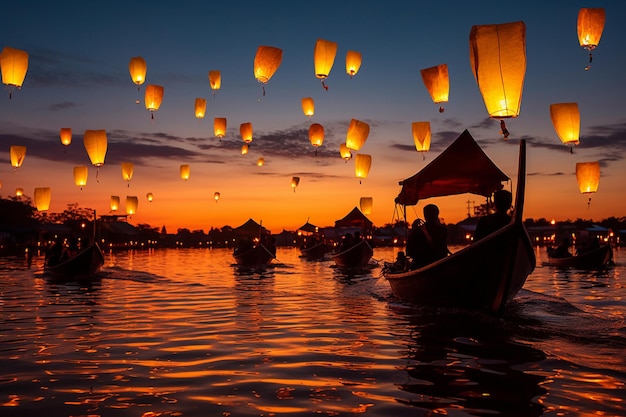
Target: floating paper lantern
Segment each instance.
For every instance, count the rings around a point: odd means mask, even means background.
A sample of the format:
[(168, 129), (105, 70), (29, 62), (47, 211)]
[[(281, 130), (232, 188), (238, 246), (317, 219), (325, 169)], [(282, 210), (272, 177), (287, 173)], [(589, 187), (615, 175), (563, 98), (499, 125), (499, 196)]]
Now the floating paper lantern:
[(122, 162), (121, 167), (122, 176), (124, 180), (128, 182), (128, 186), (130, 186), (130, 182), (132, 178), (134, 170), (134, 164), (131, 162)]
[(15, 145), (10, 147), (10, 154), (11, 166), (17, 169), (21, 166), (25, 158), (26, 150), (26, 146), (17, 146)]
[(49, 209), (51, 198), (51, 189), (48, 187), (39, 187), (34, 189), (34, 197), (35, 205), (38, 211), (46, 211)]
[(317, 155), (317, 150), (323, 143), (325, 135), (324, 129), (322, 125), (317, 123), (313, 123), (309, 128), (309, 138), (310, 142), (316, 149), (316, 153)]
[(346, 162), (352, 158), (352, 154), (350, 149), (347, 147), (345, 143), (341, 143), (340, 146), (339, 150), (341, 158), (345, 160)]
[(213, 91), (213, 96), (215, 95), (215, 91), (219, 90), (221, 87), (221, 72), (218, 70), (212, 70), (208, 72), (209, 83), (210, 81), (210, 86)]
[(362, 60), (362, 56), (360, 52), (349, 50), (346, 54), (346, 72), (351, 78), (356, 75), (360, 68)]
[(264, 165), (264, 158), (260, 157), (261, 158), (258, 158), (257, 162), (257, 166), (259, 166), (259, 167)]
[(373, 197), (361, 197), (360, 200), (360, 210), (364, 213), (362, 214), (368, 215), (372, 213), (373, 205)]
[(12, 98), (12, 91), (15, 89), (20, 89), (27, 73), (29, 56), (27, 52), (9, 47), (5, 47), (0, 54), (0, 64), (3, 84), (7, 85), (9, 92), (9, 98)]
[(138, 197), (136, 196), (127, 196), (126, 199), (126, 214), (128, 215), (132, 215), (136, 214), (138, 207)]
[(240, 133), (243, 141), (249, 144), (252, 140), (253, 132), (252, 123), (248, 122), (247, 122), (240, 124)]
[(243, 144), (241, 150), (241, 154), (244, 155), (248, 154), (249, 148), (250, 147), (246, 144)]
[(355, 160), (355, 173), (357, 178), (362, 179), (367, 178), (371, 165), (372, 159), (371, 155), (365, 154), (357, 154)]
[(302, 107), (302, 108), (304, 115), (310, 118), (314, 115), (314, 101), (312, 97), (306, 97), (301, 99)]
[(120, 197), (118, 196), (112, 195), (110, 198), (110, 210), (113, 212), (117, 211), (119, 209), (120, 203)]
[(556, 132), (562, 142), (567, 145), (579, 145), (580, 121), (580, 115), (578, 105), (577, 103), (557, 103), (550, 105), (550, 115)]
[(354, 119), (352, 119), (348, 128), (346, 139), (346, 145), (349, 149), (357, 151), (361, 148), (366, 141), (368, 137), (370, 131), (370, 127), (367, 123)]
[(217, 117), (215, 118), (214, 119), (214, 133), (216, 137), (220, 138), (220, 142), (221, 138), (225, 136), (227, 127), (227, 119), (225, 118), (221, 118)]
[(81, 187), (82, 191), (82, 187), (86, 186), (88, 177), (88, 167), (86, 166), (75, 166), (73, 169), (73, 175), (75, 183), (75, 185)]
[(206, 99), (202, 98), (196, 98), (195, 101), (195, 117), (200, 119), (205, 117), (206, 109)]
[[(591, 194), (597, 192), (599, 186), (600, 174), (600, 166), (599, 162), (582, 162), (580, 163), (576, 163), (576, 178), (580, 192), (584, 194)], [(588, 204), (589, 205), (592, 197), (589, 197)]]
[(328, 88), (325, 84), (325, 81), (328, 77), (334, 63), (337, 50), (337, 43), (328, 40), (318, 39), (316, 42), (314, 50), (314, 58), (315, 76), (321, 80), (324, 89), (328, 90)]
[(293, 189), (295, 194), (295, 191), (300, 182), (300, 178), (296, 176), (293, 176), (291, 180), (291, 186)]
[(526, 28), (523, 21), (503, 24), (473, 26), (470, 33), (470, 62), (472, 70), (485, 104), (489, 117), (500, 120), (502, 134), (507, 140), (509, 133), (504, 122), (504, 118), (514, 118), (519, 115), (526, 67)]
[(72, 138), (72, 132), (71, 128), (61, 128), (60, 131), (60, 140), (62, 144), (66, 147), (65, 149), (71, 144)]
[(23, 196), (24, 193), (23, 188), (16, 188), (16, 192), (15, 193), (16, 197), (20, 197)]
[(154, 119), (154, 112), (158, 111), (162, 102), (164, 92), (164, 88), (162, 86), (150, 84), (146, 86), (145, 95), (145, 106), (148, 111), (151, 112), (151, 118)]
[(182, 164), (184, 165), (180, 165), (180, 175), (181, 179), (185, 180), (185, 181), (189, 179), (190, 175), (190, 166), (186, 164)]
[[(439, 104), (448, 102), (449, 94), (449, 76), (447, 63), (424, 69), (420, 71), (423, 82), (429, 93), (433, 102)], [(443, 105), (441, 105), (438, 112), (443, 112), (444, 110)]]
[(264, 85), (270, 80), (280, 65), (282, 60), (282, 49), (270, 46), (259, 46), (254, 61), (254, 76), (259, 82), (263, 84), (263, 95), (265, 95)]
[(152, 192), (148, 192), (146, 195), (146, 197), (148, 202), (152, 202), (154, 197), (153, 198), (153, 194)]
[(214, 195), (214, 199), (216, 203), (217, 203), (220, 198), (220, 196), (221, 196), (219, 192), (215, 192)]
[(84, 145), (93, 166), (98, 167), (102, 166), (104, 163), (107, 150), (107, 138), (105, 130), (86, 130), (83, 137)]
[(585, 68), (585, 70), (590, 69), (592, 58), (592, 52), (598, 45), (600, 41), (605, 23), (606, 15), (604, 8), (581, 8), (579, 11), (577, 23), (577, 32), (580, 46), (589, 51), (589, 63)]
[(138, 91), (140, 87), (146, 80), (147, 65), (145, 60), (141, 56), (131, 57), (129, 64), (129, 71), (131, 79), (138, 87)]
[[(431, 138), (431, 127), (429, 122), (412, 122), (412, 133), (415, 145), (417, 152), (423, 153), (427, 152), (430, 148)], [(424, 154), (422, 158), (425, 158)]]

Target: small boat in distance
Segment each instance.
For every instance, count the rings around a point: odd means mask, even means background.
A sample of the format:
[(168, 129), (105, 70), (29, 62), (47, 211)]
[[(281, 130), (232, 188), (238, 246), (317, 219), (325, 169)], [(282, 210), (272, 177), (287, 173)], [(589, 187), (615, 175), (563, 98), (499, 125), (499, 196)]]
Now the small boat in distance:
[(94, 242), (79, 252), (74, 256), (63, 261), (57, 264), (51, 265), (46, 264), (43, 272), (58, 281), (65, 281), (69, 282), (74, 281), (82, 282), (86, 281), (90, 281), (96, 278), (96, 274), (101, 268), (104, 263), (104, 255), (98, 244)]
[(369, 243), (365, 239), (361, 239), (359, 242), (340, 252), (332, 253), (331, 257), (337, 266), (343, 268), (363, 268), (368, 264), (373, 255), (373, 250)]
[(322, 241), (323, 242), (316, 242), (311, 246), (302, 246), (300, 249), (301, 253), (301, 257), (302, 257), (308, 260), (320, 260), (325, 258), (327, 253), (331, 252), (331, 246), (326, 243)]
[(233, 255), (237, 264), (244, 267), (261, 267), (269, 265), (276, 256), (266, 247), (262, 243), (258, 243), (254, 246), (242, 251), (236, 251)]
[(589, 269), (600, 269), (609, 265), (613, 258), (612, 246), (608, 245), (603, 245), (572, 256), (562, 257), (552, 257), (551, 255), (552, 251), (548, 247), (548, 261), (544, 263), (544, 265), (562, 268)]

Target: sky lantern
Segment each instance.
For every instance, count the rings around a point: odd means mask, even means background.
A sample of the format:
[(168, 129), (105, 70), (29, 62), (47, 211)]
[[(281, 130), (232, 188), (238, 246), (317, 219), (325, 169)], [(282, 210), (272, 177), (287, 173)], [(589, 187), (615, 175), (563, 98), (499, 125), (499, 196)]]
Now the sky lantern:
[(349, 50), (346, 54), (346, 73), (352, 78), (359, 71), (361, 64), (362, 60), (362, 56), (360, 52)]
[(315, 76), (321, 80), (322, 85), (325, 90), (329, 88), (325, 85), (325, 81), (328, 77), (334, 63), (337, 50), (337, 43), (330, 41), (321, 39), (317, 39), (314, 50), (314, 58)]
[(371, 155), (365, 154), (357, 154), (355, 160), (355, 173), (357, 178), (362, 179), (367, 178), (371, 165), (372, 158)]
[(145, 82), (146, 78), (147, 66), (146, 62), (141, 56), (131, 57), (129, 64), (129, 71), (132, 82), (137, 85), (139, 90), (141, 85)]
[(370, 127), (367, 123), (354, 119), (352, 119), (348, 128), (346, 139), (346, 145), (349, 149), (357, 151), (361, 148), (366, 141), (370, 131)]
[(147, 200), (148, 202), (152, 202), (154, 197), (152, 192), (148, 192), (146, 195)]
[(214, 117), (214, 135), (220, 139), (225, 136), (227, 127), (227, 119), (225, 118), (216, 117), (215, 119)]
[(182, 164), (184, 165), (180, 165), (180, 175), (181, 179), (185, 180), (185, 181), (189, 179), (190, 175), (190, 166), (186, 164)]
[(341, 158), (346, 162), (352, 158), (352, 154), (350, 149), (347, 147), (345, 143), (341, 143), (340, 146), (339, 150)]
[(18, 187), (17, 189), (16, 187), (16, 191), (15, 193), (16, 197), (20, 197), (23, 196), (24, 192), (23, 188)]
[(369, 215), (372, 213), (373, 205), (373, 197), (361, 197), (360, 200), (360, 209), (365, 215)]
[(151, 118), (154, 119), (154, 113), (159, 109), (162, 102), (164, 92), (164, 88), (162, 86), (150, 84), (146, 86), (145, 95), (145, 106), (147, 110), (151, 112)]
[(206, 99), (202, 98), (196, 98), (195, 101), (195, 117), (199, 119), (203, 118), (205, 117), (206, 109)]
[(248, 144), (243, 144), (241, 150), (241, 154), (244, 155), (248, 154), (249, 148)]
[(51, 191), (50, 187), (39, 187), (34, 189), (34, 197), (35, 205), (38, 211), (46, 211), (49, 209), (51, 198)]
[(585, 70), (589, 70), (592, 62), (592, 51), (598, 46), (604, 27), (606, 16), (604, 8), (581, 8), (579, 11), (577, 23), (577, 32), (580, 46), (589, 51), (589, 63), (585, 68)]
[(61, 128), (60, 131), (60, 139), (61, 143), (65, 146), (65, 152), (67, 151), (67, 147), (71, 144), (72, 138), (72, 132), (71, 128)]
[(10, 147), (10, 154), (11, 166), (15, 168), (15, 169), (20, 168), (25, 158), (26, 152), (26, 146), (20, 146), (14, 145)]
[(296, 176), (293, 176), (291, 180), (291, 187), (293, 188), (294, 194), (296, 190), (296, 189), (299, 184), (300, 180), (300, 177)]
[(126, 199), (126, 211), (127, 215), (132, 215), (136, 214), (138, 206), (138, 197), (136, 196), (127, 196)]
[(511, 23), (473, 26), (470, 33), (470, 62), (472, 70), (485, 104), (489, 117), (500, 120), (501, 130), (505, 140), (510, 136), (503, 119), (517, 117), (520, 111), (526, 66), (526, 25), (521, 21)]
[(123, 179), (128, 182), (128, 187), (130, 186), (130, 182), (132, 178), (134, 169), (134, 164), (131, 162), (122, 162), (121, 165), (121, 170)]
[(562, 142), (567, 145), (579, 145), (580, 121), (580, 115), (577, 103), (557, 103), (550, 105), (550, 115), (557, 134)]
[(302, 108), (304, 115), (310, 118), (314, 115), (314, 101), (312, 97), (304, 97), (306, 98), (302, 98), (301, 102), (302, 104)]
[(424, 160), (425, 158), (424, 153), (430, 149), (431, 137), (431, 129), (430, 122), (412, 122), (412, 133), (415, 145), (417, 152), (421, 152)]
[(309, 139), (311, 144), (316, 148), (315, 152), (317, 156), (317, 150), (323, 143), (325, 135), (324, 129), (322, 125), (317, 123), (313, 123), (309, 128)]
[(120, 197), (118, 196), (112, 195), (110, 198), (110, 210), (113, 212), (117, 211), (119, 209), (120, 203)]
[(444, 111), (443, 103), (447, 103), (449, 95), (449, 76), (447, 63), (424, 69), (420, 71), (423, 82), (431, 97), (433, 102), (436, 104), (442, 104), (439, 108), (440, 113)]
[(82, 191), (82, 187), (86, 186), (88, 177), (88, 167), (86, 166), (75, 166), (73, 169), (73, 175), (75, 183), (75, 185), (81, 187)]
[(243, 141), (249, 144), (252, 140), (253, 131), (251, 122), (245, 122), (240, 125), (240, 133)]
[(7, 85), (9, 90), (9, 98), (12, 98), (12, 93), (13, 89), (20, 89), (27, 73), (29, 56), (27, 52), (9, 47), (5, 47), (0, 54), (0, 64), (3, 84)]
[(261, 167), (262, 166), (264, 165), (264, 159), (265, 158), (261, 157), (259, 158), (258, 158), (257, 162), (257, 166)]
[(263, 86), (263, 97), (265, 94), (264, 86), (271, 78), (277, 70), (281, 63), (282, 59), (282, 49), (270, 46), (259, 46), (254, 60), (254, 76)]
[[(600, 166), (599, 162), (583, 162), (579, 163), (576, 163), (576, 178), (580, 192), (584, 194), (591, 194), (597, 192), (600, 178)], [(588, 204), (589, 205), (591, 201), (591, 197), (589, 197)]]
[(217, 203), (220, 198), (220, 196), (221, 196), (219, 192), (215, 192), (214, 195), (214, 199), (216, 203)]
[[(86, 130), (83, 139), (85, 148), (91, 161), (92, 165), (98, 168), (104, 164), (107, 148), (107, 138), (105, 130)], [(98, 178), (98, 169), (96, 178)]]
[(221, 72), (218, 70), (211, 70), (208, 74), (209, 81), (210, 85), (210, 87), (213, 91), (212, 94), (214, 98), (215, 96), (215, 92), (221, 88)]

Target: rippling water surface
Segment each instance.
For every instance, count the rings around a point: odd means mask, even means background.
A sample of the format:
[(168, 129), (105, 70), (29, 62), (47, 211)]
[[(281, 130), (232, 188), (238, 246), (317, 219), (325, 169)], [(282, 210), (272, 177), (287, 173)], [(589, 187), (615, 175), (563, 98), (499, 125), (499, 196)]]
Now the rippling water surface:
[[(546, 254), (537, 248), (538, 267), (502, 319), (463, 311), (411, 307), (395, 301), (378, 265), (351, 276), (335, 269), (331, 260), (312, 262), (301, 259), (296, 248), (278, 248), (278, 263), (264, 271), (243, 271), (234, 266), (230, 251), (202, 249), (107, 253), (100, 280), (89, 287), (51, 282), (41, 273), (41, 259), (36, 257), (30, 270), (22, 259), (0, 258), (0, 416), (355, 416), (497, 415), (508, 416), (626, 416), (626, 325), (625, 252), (615, 250), (616, 266), (605, 271), (564, 271), (540, 265)], [(392, 260), (397, 249), (376, 248), (375, 260)]]

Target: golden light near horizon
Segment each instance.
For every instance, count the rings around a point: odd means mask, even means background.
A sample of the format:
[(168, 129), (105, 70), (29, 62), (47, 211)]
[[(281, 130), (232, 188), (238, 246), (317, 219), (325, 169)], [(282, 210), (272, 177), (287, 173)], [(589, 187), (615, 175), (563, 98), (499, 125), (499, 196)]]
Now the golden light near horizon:
[(357, 74), (361, 66), (362, 60), (362, 54), (359, 52), (351, 50), (348, 50), (346, 54), (346, 72), (351, 78)]
[(201, 119), (205, 117), (206, 109), (206, 99), (202, 98), (196, 98), (194, 107), (195, 111), (195, 117), (199, 119)]
[(119, 209), (120, 205), (120, 197), (115, 195), (112, 195), (110, 198), (109, 203), (110, 209), (112, 212), (116, 212)]
[(550, 114), (553, 125), (558, 136), (562, 142), (567, 145), (579, 145), (580, 123), (580, 117), (579, 108), (577, 103), (556, 103), (550, 105)]
[(190, 175), (190, 165), (186, 164), (182, 164), (181, 166), (180, 164), (180, 178), (186, 181), (189, 179)]
[(470, 64), (489, 116), (500, 121), (501, 129), (504, 139), (508, 139), (509, 133), (503, 119), (517, 117), (520, 111), (526, 66), (526, 27), (524, 22), (520, 21), (502, 24), (480, 25), (473, 26), (470, 33)]
[(22, 87), (28, 68), (29, 55), (27, 52), (17, 49), (9, 47), (5, 47), (0, 54), (0, 64), (2, 76), (2, 81), (7, 87), (9, 91), (9, 98), (12, 98), (12, 93), (14, 89), (19, 89)]
[(345, 144), (348, 149), (356, 151), (360, 150), (365, 143), (369, 135), (370, 130), (370, 126), (366, 123), (355, 119), (351, 119), (347, 132), (346, 136), (346, 140)]
[(51, 200), (51, 187), (37, 187), (34, 191), (34, 197), (35, 205), (38, 211), (47, 211), (49, 208)]
[(442, 104), (439, 108), (439, 113), (444, 112), (444, 108), (442, 103), (447, 103), (449, 99), (449, 73), (447, 64), (443, 64), (427, 68), (420, 70), (422, 80), (432, 100), (436, 104)]
[(14, 145), (10, 147), (10, 156), (11, 166), (16, 169), (22, 166), (23, 162), (25, 158), (27, 148), (24, 146)]
[(431, 137), (431, 129), (430, 122), (412, 122), (412, 134), (417, 152), (422, 153), (423, 159), (425, 159), (424, 153), (430, 149)]
[(82, 191), (82, 187), (86, 186), (88, 177), (88, 167), (86, 166), (75, 166), (73, 169), (73, 174), (75, 185), (81, 188)]
[(337, 51), (337, 43), (322, 39), (317, 39), (314, 49), (314, 64), (315, 76), (321, 80), (322, 86), (324, 89), (329, 90), (324, 81), (328, 78), (333, 66)]
[(310, 118), (314, 115), (315, 109), (314, 99), (311, 97), (306, 97), (301, 99), (301, 104), (304, 115)]
[(585, 69), (585, 70), (589, 70), (592, 62), (592, 52), (599, 44), (604, 28), (606, 17), (605, 8), (580, 8), (577, 21), (577, 33), (580, 46), (589, 52), (589, 62)]
[(125, 203), (126, 210), (126, 214), (128, 215), (132, 215), (136, 214), (138, 207), (138, 197), (136, 196), (127, 196), (126, 199), (126, 205)]
[(214, 120), (214, 135), (220, 139), (225, 136), (227, 128), (227, 119), (222, 117), (215, 117)]

